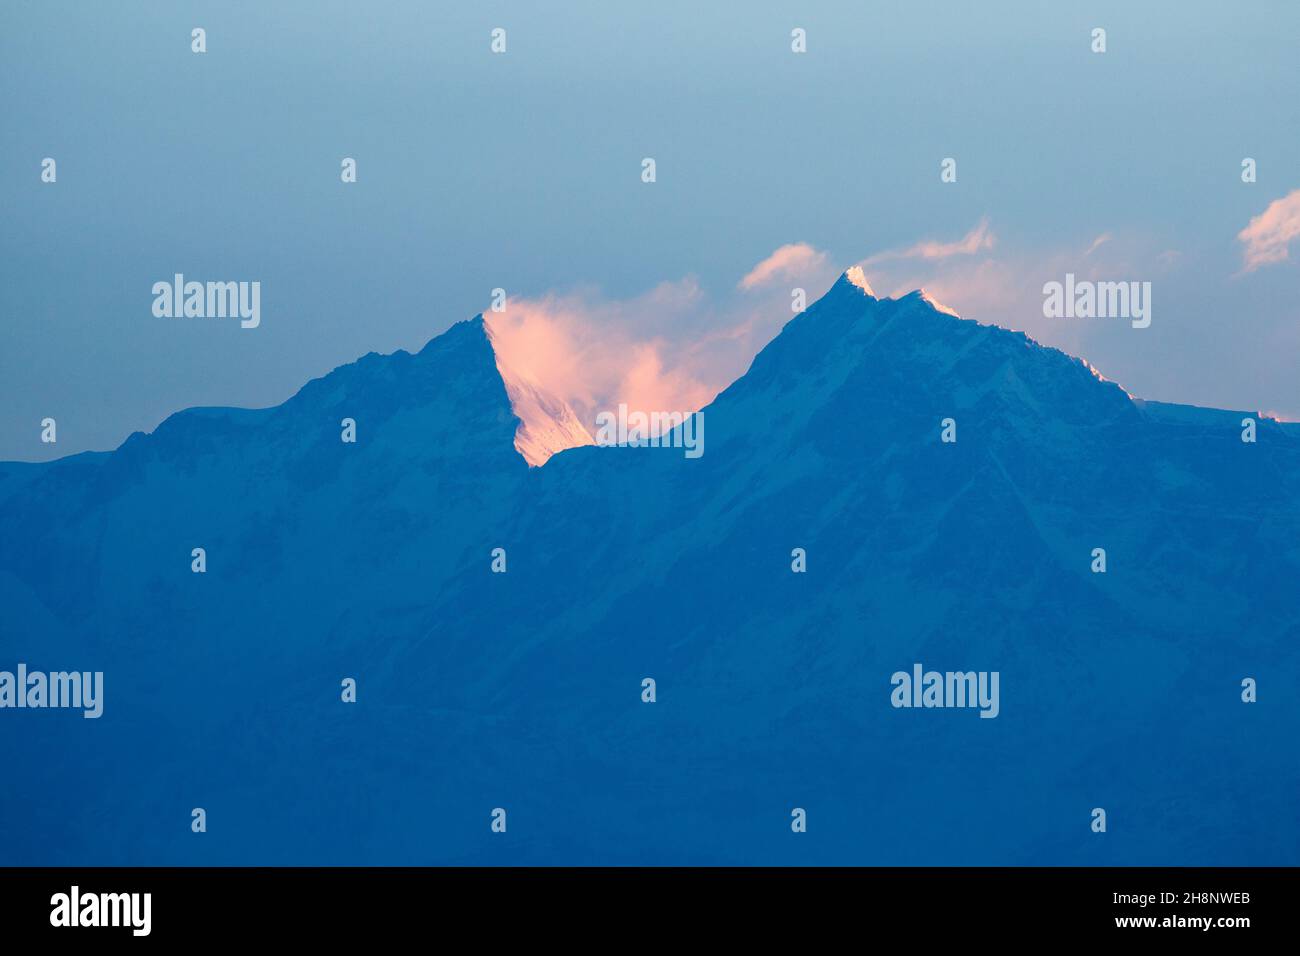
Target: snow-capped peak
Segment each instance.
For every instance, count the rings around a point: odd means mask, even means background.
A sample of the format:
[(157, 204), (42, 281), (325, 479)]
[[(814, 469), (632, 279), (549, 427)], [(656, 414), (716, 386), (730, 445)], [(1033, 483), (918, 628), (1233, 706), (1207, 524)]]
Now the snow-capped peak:
[(497, 369), (503, 381), (513, 411), (519, 422), (514, 441), (515, 448), (530, 466), (540, 466), (553, 455), (568, 448), (595, 444), (594, 439), (573, 410), (566, 402), (542, 389), (534, 380), (510, 366), (502, 357), (500, 349), (496, 347), (491, 325), (484, 319), (483, 326), (493, 348)]
[(874, 291), (867, 280), (863, 269), (859, 266), (852, 266), (845, 271), (840, 278), (839, 282), (856, 287), (868, 296), (875, 297)]
[(960, 318), (959, 313), (949, 306), (936, 299), (926, 288), (922, 288), (917, 291), (921, 300), (927, 303), (937, 311), (956, 317)]

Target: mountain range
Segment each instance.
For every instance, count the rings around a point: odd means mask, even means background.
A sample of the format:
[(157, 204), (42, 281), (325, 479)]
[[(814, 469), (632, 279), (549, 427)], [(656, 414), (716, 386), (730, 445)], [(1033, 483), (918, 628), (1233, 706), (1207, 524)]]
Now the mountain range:
[[(104, 672), (103, 717), (36, 709), (0, 711), (0, 742), (10, 774), (0, 793), (0, 864), (1300, 864), (1296, 689), (1300, 684), (1300, 427), (1258, 415), (1139, 401), (1084, 362), (1012, 331), (959, 318), (923, 293), (881, 299), (853, 269), (759, 352), (748, 371), (702, 410), (707, 439), (698, 459), (673, 448), (598, 446), (571, 408), (502, 364), (483, 316), (454, 325), (416, 353), (371, 354), (313, 381), (272, 409), (189, 408), (115, 449), (42, 463), (0, 463), (0, 667)], [(925, 669), (1000, 673), (1000, 713), (892, 706), (891, 674)], [(191, 830), (191, 809), (205, 809), (207, 832)], [(506, 832), (491, 830), (493, 809), (507, 811)], [(340, 699), (343, 679), (356, 681), (356, 702)], [(806, 811), (807, 832), (791, 830), (794, 809)], [(1245, 417), (1256, 419), (1256, 441), (1241, 440)], [(341, 441), (343, 419), (355, 422), (355, 442)]]

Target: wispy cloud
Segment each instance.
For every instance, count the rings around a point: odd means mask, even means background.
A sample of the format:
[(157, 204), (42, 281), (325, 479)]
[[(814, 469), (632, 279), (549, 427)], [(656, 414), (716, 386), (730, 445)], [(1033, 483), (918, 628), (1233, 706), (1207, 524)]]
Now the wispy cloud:
[(801, 242), (783, 245), (757, 264), (739, 283), (739, 289), (750, 290), (778, 279), (786, 279), (808, 274), (824, 268), (827, 260), (826, 254), (817, 250), (809, 244)]
[(1096, 237), (1084, 253), (1085, 258), (1089, 256), (1101, 246), (1113, 238), (1109, 232), (1100, 234)]
[[(783, 280), (797, 278), (810, 304), (831, 286), (839, 270), (832, 255), (802, 242), (782, 245), (749, 269), (741, 279), (709, 292), (692, 276), (662, 283), (636, 296), (618, 298), (587, 286), (532, 298), (510, 297), (505, 314), (486, 313), (503, 360), (546, 391), (570, 403), (584, 424), (594, 429), (595, 414), (624, 402), (641, 410), (686, 411), (701, 408), (746, 371), (755, 356), (792, 317), (790, 289)], [(1146, 366), (1133, 360), (1133, 340), (1114, 323), (1063, 322), (1043, 316), (1043, 283), (1070, 273), (1095, 280), (1171, 276), (1184, 256), (1140, 234), (1119, 230), (1092, 236), (1076, 234), (1061, 244), (995, 242), (987, 221), (983, 220), (956, 241), (929, 240), (870, 256), (867, 277), (882, 294), (896, 297), (923, 287), (933, 301), (946, 303), (963, 317), (1022, 330), (1042, 341), (1089, 359), (1105, 373), (1142, 392), (1165, 388), (1165, 396), (1213, 405), (1200, 391), (1169, 391), (1168, 383), (1141, 373)], [(1269, 354), (1294, 355), (1293, 338)], [(1259, 219), (1283, 220), (1274, 203)], [(1270, 255), (1285, 259), (1285, 242)], [(1285, 326), (1290, 337), (1300, 325)]]
[[(796, 279), (807, 288), (809, 303), (829, 288), (839, 271), (830, 255), (805, 242), (783, 244), (752, 267), (734, 286), (735, 294), (709, 295), (692, 276), (667, 282), (632, 298), (613, 298), (589, 287), (532, 298), (511, 297), (505, 313), (486, 313), (500, 356), (511, 368), (570, 404), (589, 428), (598, 412), (625, 402), (633, 408), (684, 411), (700, 408), (737, 378), (792, 315), (790, 293), (783, 280)], [(874, 265), (867, 276), (897, 296), (924, 286), (935, 300), (946, 302), (963, 315), (1024, 327), (1023, 317), (1041, 317), (1041, 281), (1025, 283), (1022, 275), (1058, 274), (1079, 260), (1078, 250), (1051, 263), (984, 254), (996, 241), (985, 218), (955, 241), (929, 240), (870, 256), (863, 265)], [(1089, 252), (1102, 245), (1099, 237)]]
[(597, 289), (585, 288), (533, 298), (511, 296), (503, 313), (484, 312), (501, 360), (513, 371), (569, 404), (589, 428), (597, 413), (624, 403), (637, 410), (688, 411), (700, 408), (744, 372), (755, 355), (792, 316), (789, 290), (774, 284), (778, 279), (798, 277), (814, 299), (835, 279), (828, 255), (803, 242), (781, 246), (750, 270), (735, 288), (746, 294), (710, 297), (693, 277), (664, 282), (641, 295), (621, 299), (607, 296)]
[(1252, 218), (1247, 226), (1238, 233), (1237, 239), (1246, 245), (1243, 251), (1243, 273), (1252, 272), (1262, 266), (1285, 261), (1289, 256), (1289, 243), (1300, 235), (1300, 189), (1296, 189), (1283, 198), (1272, 201), (1261, 214)]
[(967, 256), (976, 254), (993, 248), (996, 240), (986, 216), (961, 239), (951, 242), (943, 242), (935, 240), (924, 240), (906, 248), (891, 250), (876, 254), (860, 263), (865, 267), (888, 261), (908, 259), (940, 260), (958, 256)]
[(645, 294), (626, 300), (609, 299), (589, 288), (562, 295), (551, 294), (535, 299), (511, 297), (503, 313), (485, 312), (499, 356), (508, 367), (570, 404), (589, 427), (598, 411), (625, 401), (634, 408), (654, 410), (693, 410), (711, 399), (716, 390), (686, 359), (681, 337), (669, 334), (671, 319), (699, 312), (704, 306), (702, 294), (693, 277), (660, 285)]

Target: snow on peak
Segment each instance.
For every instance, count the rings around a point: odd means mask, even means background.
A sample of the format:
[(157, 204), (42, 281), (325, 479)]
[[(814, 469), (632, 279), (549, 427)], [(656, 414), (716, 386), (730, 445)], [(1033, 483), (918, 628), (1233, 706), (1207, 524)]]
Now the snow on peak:
[(513, 445), (530, 466), (541, 466), (553, 455), (568, 448), (595, 444), (594, 439), (573, 410), (565, 401), (547, 392), (528, 376), (511, 367), (503, 358), (495, 343), (491, 325), (479, 316), (494, 353), (497, 369), (503, 381), (512, 409), (519, 421)]
[(956, 317), (960, 318), (959, 313), (955, 310), (938, 300), (925, 289), (922, 288), (917, 290), (921, 299), (937, 311)]
[(857, 287), (865, 294), (874, 298), (875, 294), (872, 288), (866, 278), (863, 269), (859, 266), (852, 266), (843, 273), (839, 282)]

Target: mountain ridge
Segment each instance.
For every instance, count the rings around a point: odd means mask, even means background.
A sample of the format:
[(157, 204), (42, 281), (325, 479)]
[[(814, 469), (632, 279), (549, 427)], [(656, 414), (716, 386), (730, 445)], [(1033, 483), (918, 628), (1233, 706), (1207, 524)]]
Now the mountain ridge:
[[(1005, 329), (953, 318), (919, 295), (883, 300), (850, 283), (793, 319), (707, 407), (704, 455), (687, 459), (680, 448), (574, 446), (531, 468), (518, 449), (520, 420), (482, 322), (460, 322), (417, 352), (364, 358), (304, 386), (289, 402), (263, 410), (193, 410), (110, 453), (0, 469), (0, 647), (33, 668), (105, 671), (104, 715), (94, 722), (31, 710), (0, 713), (0, 746), (23, 771), (0, 794), (0, 838), (14, 862), (128, 864), (551, 863), (1214, 864), (1300, 861), (1300, 825), (1289, 807), (1300, 777), (1293, 746), (1300, 708), (1285, 688), (1299, 683), (1300, 439), (1265, 422), (1252, 446), (1223, 415), (1165, 422), (1078, 360)], [(1001, 673), (1000, 715), (891, 707), (890, 674), (914, 666)], [(206, 807), (214, 841), (188, 831), (193, 806)], [(1088, 814), (1099, 805), (1112, 814), (1109, 834), (1091, 833)], [(510, 835), (491, 834), (487, 811), (508, 807)], [(809, 831), (791, 839), (790, 807), (809, 809)], [(1241, 703), (1242, 678), (1259, 679), (1260, 704)], [(357, 680), (357, 703), (341, 702), (342, 679)], [(356, 442), (341, 441), (342, 418), (356, 421)], [(642, 703), (645, 678), (657, 681), (656, 703)]]
[[(514, 443), (517, 451), (532, 466), (541, 466), (556, 452), (595, 443), (589, 428), (567, 404), (524, 375), (510, 368), (493, 344), (493, 333), (482, 312), (470, 318), (455, 322), (440, 334), (431, 338), (415, 353), (401, 348), (389, 353), (370, 352), (305, 382), (290, 397), (277, 404), (253, 408), (215, 405), (186, 407), (170, 414), (151, 431), (134, 431), (113, 450), (83, 452), (39, 462), (0, 461), (0, 468), (16, 469), (20, 465), (46, 465), (82, 455), (108, 455), (156, 434), (169, 432), (185, 421), (224, 416), (256, 423), (260, 414), (276, 411), (371, 367), (414, 360), (457, 342), (465, 343), (481, 334), (486, 341), (519, 422)], [(804, 318), (825, 310), (825, 304), (842, 304), (858, 298), (884, 304), (923, 304), (932, 313), (1023, 339), (1026, 344), (1061, 355), (1087, 369), (1095, 377), (1122, 390), (1134, 404), (1165, 420), (1184, 420), (1202, 414), (1218, 419), (1225, 415), (1248, 415), (1300, 435), (1300, 423), (1287, 422), (1259, 411), (1234, 410), (1139, 398), (1106, 376), (1085, 359), (1043, 343), (1024, 332), (963, 317), (958, 312), (932, 298), (923, 288), (897, 297), (876, 296), (860, 267), (855, 266), (843, 271), (824, 296), (787, 322), (773, 340), (756, 354), (754, 362), (780, 335)], [(719, 392), (719, 398), (747, 376), (754, 366), (752, 361), (749, 370)], [(892, 311), (891, 320), (901, 313)], [(450, 340), (435, 345), (449, 335)]]

